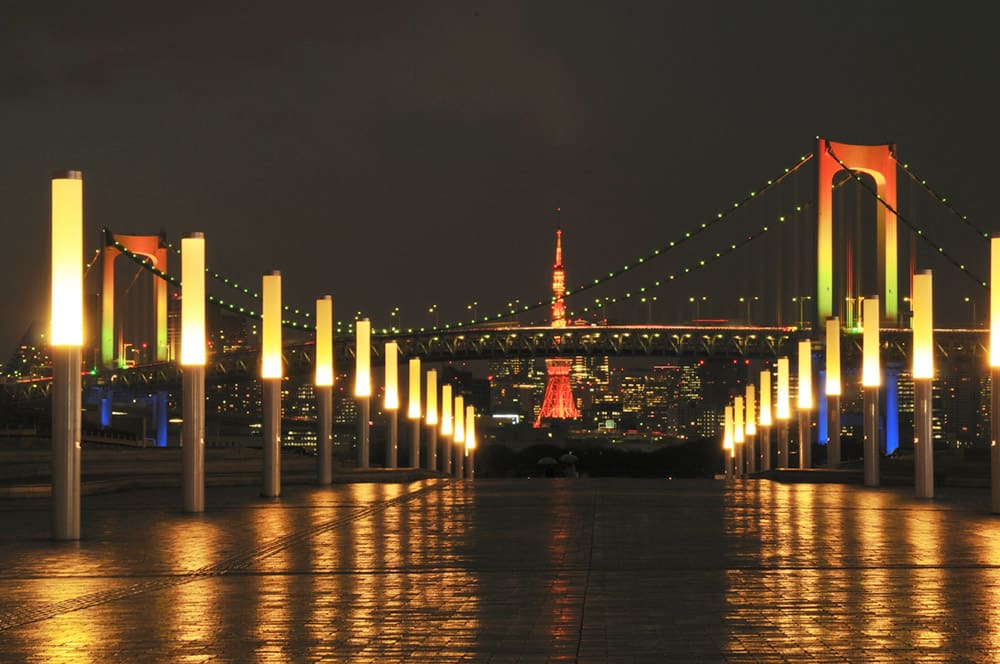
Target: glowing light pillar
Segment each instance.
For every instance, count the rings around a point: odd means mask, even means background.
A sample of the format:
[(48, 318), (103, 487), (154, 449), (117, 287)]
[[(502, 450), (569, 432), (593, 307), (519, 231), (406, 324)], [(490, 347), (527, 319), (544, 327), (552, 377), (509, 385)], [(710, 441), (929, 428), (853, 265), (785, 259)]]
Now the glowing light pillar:
[(281, 294), (281, 278), (279, 270), (263, 276), (262, 289), (262, 329), (261, 376), (263, 387), (263, 451), (264, 471), (262, 495), (266, 497), (276, 497), (280, 496), (281, 482), (281, 385), (283, 376), (281, 315), (282, 311)]
[(724, 410), (723, 446), (724, 454), (724, 474), (727, 481), (733, 478), (734, 433), (733, 409), (732, 405), (727, 405)]
[(181, 338), (180, 361), (182, 368), (182, 482), (183, 508), (185, 512), (204, 512), (204, 435), (205, 413), (206, 316), (205, 309), (205, 242), (203, 233), (194, 233), (181, 239), (182, 287), (181, 310)]
[(437, 395), (437, 371), (432, 369), (426, 372), (426, 408), (425, 423), (428, 429), (427, 434), (426, 453), (426, 469), (433, 471), (437, 471), (437, 434), (439, 425)]
[(773, 424), (771, 399), (772, 395), (771, 384), (771, 370), (761, 370), (760, 375), (760, 399), (759, 416), (761, 451), (761, 461), (760, 470), (765, 471), (771, 470), (771, 429)]
[(461, 480), (464, 476), (464, 464), (465, 448), (464, 397), (459, 395), (454, 398), (454, 420), (453, 453), (455, 457), (453, 469), (454, 477)]
[(371, 323), (367, 318), (355, 321), (356, 344), (355, 393), (359, 406), (357, 460), (358, 467), (364, 469), (369, 467), (370, 415), (371, 375)]
[(991, 443), (990, 447), (991, 469), (991, 513), (1000, 513), (1000, 447), (998, 443), (1000, 439), (1000, 235), (994, 235), (991, 239), (990, 292), (990, 356), (991, 378)]
[(391, 341), (385, 343), (385, 380), (384, 407), (387, 424), (386, 449), (386, 460), (385, 464), (387, 468), (396, 468), (398, 464), (397, 454), (398, 448), (398, 418), (399, 400), (398, 377), (398, 346), (396, 342)]
[(789, 379), (789, 357), (780, 357), (777, 361), (777, 398), (776, 409), (778, 446), (777, 453), (777, 468), (789, 468), (789, 430), (790, 408)]
[(422, 411), (421, 398), (421, 362), (419, 358), (409, 358), (408, 406), (407, 415), (411, 425), (409, 466), (416, 468), (420, 468), (420, 432)]
[(445, 475), (449, 475), (452, 470), (452, 458), (451, 439), (454, 432), (452, 411), (453, 407), (452, 388), (450, 384), (444, 383), (441, 388), (441, 421), (440, 430), (442, 442), (441, 458), (442, 464), (442, 471)]
[(811, 342), (807, 340), (800, 340), (798, 346), (798, 390), (797, 399), (799, 450), (799, 467), (803, 469), (812, 467), (811, 456), (812, 447), (811, 432), (811, 411), (813, 407), (811, 356)]
[(862, 376), (864, 436), (863, 446), (864, 462), (864, 485), (872, 487), (879, 486), (879, 457), (880, 453), (878, 424), (879, 412), (879, 391), (881, 380), (879, 344), (879, 303), (877, 295), (865, 299), (863, 305), (863, 355)]
[(52, 537), (59, 540), (78, 540), (80, 536), (81, 406), (81, 347), (83, 343), (83, 192), (82, 173), (77, 170), (54, 173), (51, 179), (51, 275), (52, 435)]
[(744, 473), (744, 465), (743, 460), (745, 444), (744, 409), (743, 397), (737, 395), (734, 399), (733, 410), (733, 416), (734, 468), (734, 477), (742, 477)]
[(752, 384), (747, 384), (745, 392), (745, 407), (746, 411), (745, 422), (747, 461), (746, 472), (749, 474), (756, 473), (758, 464), (758, 453), (756, 444), (757, 432), (755, 386)]
[(318, 415), (317, 422), (318, 427), (317, 448), (317, 481), (319, 485), (328, 485), (332, 483), (332, 446), (334, 367), (334, 321), (332, 297), (327, 295), (316, 300), (316, 322), (315, 385)]
[(911, 299), (912, 306), (913, 356), (912, 376), (914, 385), (914, 445), (915, 467), (915, 495), (919, 498), (934, 498), (933, 442), (931, 432), (932, 406), (932, 387), (934, 370), (933, 351), (933, 300), (932, 271), (926, 270), (913, 275), (913, 295)]
[(826, 374), (825, 379), (828, 423), (827, 464), (830, 468), (839, 468), (841, 460), (841, 428), (840, 419), (841, 371), (840, 348), (841, 334), (839, 317), (832, 317), (826, 319)]
[(475, 410), (473, 405), (466, 406), (465, 423), (465, 477), (470, 480), (474, 479), (475, 473), (475, 465), (474, 461), (475, 457), (476, 442), (475, 427)]

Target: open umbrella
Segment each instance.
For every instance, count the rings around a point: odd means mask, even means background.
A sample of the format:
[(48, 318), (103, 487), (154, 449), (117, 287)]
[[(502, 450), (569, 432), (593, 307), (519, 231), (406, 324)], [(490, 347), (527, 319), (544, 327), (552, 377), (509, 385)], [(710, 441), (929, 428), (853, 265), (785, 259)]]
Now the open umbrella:
[(537, 465), (544, 466), (551, 466), (558, 465), (559, 462), (553, 457), (546, 456), (541, 458), (537, 461)]
[(576, 456), (570, 452), (568, 452), (559, 457), (559, 462), (569, 465), (575, 464), (579, 460)]

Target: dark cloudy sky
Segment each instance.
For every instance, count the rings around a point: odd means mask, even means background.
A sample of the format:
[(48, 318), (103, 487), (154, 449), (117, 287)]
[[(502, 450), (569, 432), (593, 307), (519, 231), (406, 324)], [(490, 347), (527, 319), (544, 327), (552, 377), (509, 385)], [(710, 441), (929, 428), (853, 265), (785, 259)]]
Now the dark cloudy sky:
[[(266, 270), (283, 270), (287, 302), (310, 307), (314, 296), (332, 292), (340, 319), (362, 310), (379, 324), (397, 304), (406, 323), (426, 324), (426, 307), (438, 302), (441, 320), (454, 319), (474, 299), (485, 313), (512, 299), (539, 299), (547, 294), (556, 203), (562, 206), (570, 284), (599, 275), (693, 227), (812, 150), (816, 134), (847, 142), (897, 142), (902, 157), (984, 228), (1000, 229), (993, 203), (998, 175), (998, 12), (992, 3), (868, 2), (420, 2), (59, 2), (6, 7), (0, 30), (0, 196), (5, 254), (1, 356), (47, 305), (48, 173), (66, 167), (85, 171), (88, 246), (95, 247), (100, 226), (126, 232), (206, 233), (211, 266), (255, 286)], [(731, 271), (702, 276), (684, 289), (732, 293)]]

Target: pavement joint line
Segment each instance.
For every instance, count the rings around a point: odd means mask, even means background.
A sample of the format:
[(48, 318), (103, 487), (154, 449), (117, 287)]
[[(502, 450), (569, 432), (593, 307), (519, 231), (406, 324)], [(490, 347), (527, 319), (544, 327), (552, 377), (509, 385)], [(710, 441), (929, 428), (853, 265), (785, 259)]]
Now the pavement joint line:
[(347, 514), (275, 539), (257, 548), (228, 558), (220, 562), (181, 574), (164, 576), (123, 587), (89, 593), (81, 596), (41, 606), (0, 614), (0, 632), (72, 612), (143, 594), (181, 585), (202, 579), (221, 576), (247, 569), (252, 564), (313, 536), (335, 529), (340, 526), (392, 508), (433, 490), (439, 490), (451, 482), (447, 479), (443, 479), (391, 499), (356, 509)]

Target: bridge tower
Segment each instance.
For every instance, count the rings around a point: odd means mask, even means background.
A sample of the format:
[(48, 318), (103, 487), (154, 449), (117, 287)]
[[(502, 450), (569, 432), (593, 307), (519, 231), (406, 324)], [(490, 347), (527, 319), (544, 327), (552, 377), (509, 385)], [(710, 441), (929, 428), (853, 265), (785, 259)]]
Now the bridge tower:
[[(547, 382), (543, 403), (534, 425), (535, 429), (541, 426), (543, 419), (574, 419), (580, 417), (571, 391), (570, 372), (573, 361), (569, 358), (547, 358), (546, 362)], [(553, 297), (551, 326), (557, 328), (566, 327), (565, 284), (565, 271), (562, 260), (561, 224), (557, 226), (556, 237), (555, 261), (553, 267)], [(561, 211), (557, 207), (557, 214)]]
[(818, 159), (817, 262), (817, 319), (820, 324), (829, 317), (840, 315), (839, 306), (834, 310), (833, 219), (833, 177), (844, 168), (870, 175), (875, 181), (878, 196), (886, 203), (877, 202), (877, 224), (878, 290), (883, 308), (881, 314), (882, 320), (892, 325), (898, 324), (898, 248), (896, 215), (888, 209), (897, 210), (897, 191), (895, 149), (894, 144), (874, 145), (854, 145), (834, 142), (819, 137), (816, 154)]
[[(131, 252), (148, 258), (157, 269), (166, 272), (168, 251), (162, 235), (127, 235), (114, 233), (109, 229), (105, 229), (102, 253), (102, 266), (101, 365), (106, 368), (116, 367), (115, 320), (115, 259), (123, 253), (116, 243)], [(155, 359), (159, 362), (169, 361), (169, 354), (167, 328), (167, 282), (157, 277), (153, 281), (153, 293), (155, 308), (155, 328), (156, 332)], [(118, 353), (118, 363), (123, 365), (125, 358)]]

